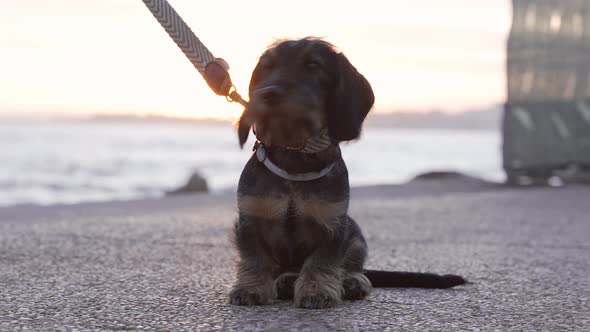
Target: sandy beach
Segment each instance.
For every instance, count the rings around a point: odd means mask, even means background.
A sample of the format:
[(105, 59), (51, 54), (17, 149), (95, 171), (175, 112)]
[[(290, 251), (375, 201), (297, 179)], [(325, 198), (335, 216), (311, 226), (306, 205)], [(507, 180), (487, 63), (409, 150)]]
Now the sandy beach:
[(297, 309), (285, 301), (259, 307), (237, 307), (226, 304), (226, 295), (233, 280), (234, 253), (229, 242), (230, 229), (236, 215), (233, 195), (190, 195), (151, 200), (44, 207), (24, 206), (0, 209), (0, 330), (258, 330), (263, 331), (392, 330), (483, 330), (539, 330), (582, 331), (590, 329), (589, 244), (590, 187), (516, 189), (474, 182), (428, 181), (408, 185), (354, 188), (350, 212), (364, 229), (370, 248), (369, 268), (462, 274), (470, 281), (468, 285), (449, 290), (375, 289), (366, 301), (344, 303), (336, 308), (318, 311)]

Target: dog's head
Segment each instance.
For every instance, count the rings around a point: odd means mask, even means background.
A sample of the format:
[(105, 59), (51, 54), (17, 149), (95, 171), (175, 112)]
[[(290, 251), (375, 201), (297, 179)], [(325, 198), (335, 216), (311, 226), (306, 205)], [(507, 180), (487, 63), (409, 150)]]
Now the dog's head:
[(373, 105), (374, 97), (370, 84), (355, 68), (342, 53), (338, 53), (330, 43), (314, 38), (305, 39), (284, 41), (271, 46), (261, 57), (252, 74), (249, 90), (250, 101), (239, 122), (238, 132), (241, 146), (246, 142), (251, 125), (255, 127), (258, 138), (267, 146), (275, 145), (287, 147), (301, 147), (308, 138), (318, 135), (326, 127), (331, 138), (336, 141), (345, 141), (357, 138), (360, 134), (362, 122)]

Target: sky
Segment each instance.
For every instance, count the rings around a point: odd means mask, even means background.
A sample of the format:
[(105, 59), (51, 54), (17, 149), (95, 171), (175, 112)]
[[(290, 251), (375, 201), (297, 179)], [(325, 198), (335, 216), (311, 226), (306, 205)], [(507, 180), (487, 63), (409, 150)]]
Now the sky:
[[(276, 39), (319, 36), (335, 44), (370, 81), (376, 96), (375, 111), (460, 111), (480, 108), (503, 102), (505, 98), (505, 45), (511, 18), (510, 0), (461, 0), (317, 1), (237, 0), (217, 1), (169, 0), (171, 4), (215, 56), (224, 58), (230, 65), (230, 74), (239, 91), (246, 95), (250, 75), (260, 54)], [(163, 116), (235, 119), (243, 109), (214, 94), (140, 0), (28, 0), (24, 1), (0, 0), (0, 116), (88, 116), (94, 114), (154, 114)]]

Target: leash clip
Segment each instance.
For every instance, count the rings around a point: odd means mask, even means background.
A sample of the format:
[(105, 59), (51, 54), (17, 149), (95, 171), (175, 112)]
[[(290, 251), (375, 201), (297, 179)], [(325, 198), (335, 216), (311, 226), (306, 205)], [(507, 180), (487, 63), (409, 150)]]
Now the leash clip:
[(229, 66), (225, 60), (221, 58), (217, 58), (207, 64), (204, 71), (203, 76), (211, 89), (217, 94), (225, 97), (228, 102), (237, 102), (241, 104), (245, 107), (247, 103), (240, 95), (231, 80), (228, 70), (229, 70)]
[(252, 151), (254, 151), (258, 150), (258, 146), (259, 147), (263, 144), (259, 142), (261, 141), (256, 141), (255, 143), (254, 141), (254, 146), (252, 147)]
[(225, 96), (227, 101), (230, 102), (235, 102), (239, 103), (246, 108), (247, 104), (247, 103), (241, 96), (237, 91), (237, 88), (232, 84), (226, 96)]
[(256, 141), (254, 144), (253, 149), (252, 147), (252, 151), (256, 151), (259, 147), (261, 144), (261, 142), (260, 141)]

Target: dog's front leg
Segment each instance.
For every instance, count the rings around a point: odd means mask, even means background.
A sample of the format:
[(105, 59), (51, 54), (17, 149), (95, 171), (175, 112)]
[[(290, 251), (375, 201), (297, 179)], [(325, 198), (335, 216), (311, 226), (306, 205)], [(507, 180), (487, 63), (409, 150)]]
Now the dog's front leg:
[(240, 216), (240, 219), (236, 222), (235, 231), (235, 243), (239, 253), (239, 261), (237, 267), (237, 278), (229, 294), (229, 303), (236, 305), (259, 305), (267, 303), (274, 297), (273, 276), (273, 272), (276, 267), (269, 254), (261, 243), (261, 239), (256, 232), (256, 220), (252, 218)]
[(294, 291), (294, 305), (298, 307), (314, 309), (333, 307), (342, 301), (343, 291), (342, 280), (344, 273), (342, 266), (342, 253), (337, 241), (327, 241), (306, 259), (299, 276), (295, 282)]

